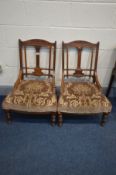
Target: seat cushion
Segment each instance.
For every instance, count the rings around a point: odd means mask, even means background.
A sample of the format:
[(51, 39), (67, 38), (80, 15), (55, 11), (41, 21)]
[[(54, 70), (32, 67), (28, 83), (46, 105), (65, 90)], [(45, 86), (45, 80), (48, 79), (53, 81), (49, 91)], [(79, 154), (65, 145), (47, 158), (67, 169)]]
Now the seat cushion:
[(59, 99), (58, 106), (58, 111), (60, 112), (85, 114), (98, 113), (106, 112), (111, 112), (111, 110), (112, 106), (110, 102), (102, 93), (97, 87), (96, 85), (92, 83), (88, 83), (84, 82), (83, 83), (71, 82), (65, 82), (64, 84), (64, 88), (62, 93)]
[(5, 99), (3, 103), (3, 108), (7, 110), (11, 110), (31, 112), (49, 112), (49, 111), (53, 112), (57, 110), (57, 98), (56, 98), (54, 85), (51, 81), (45, 80), (22, 80), (21, 82), (16, 89), (9, 94)]

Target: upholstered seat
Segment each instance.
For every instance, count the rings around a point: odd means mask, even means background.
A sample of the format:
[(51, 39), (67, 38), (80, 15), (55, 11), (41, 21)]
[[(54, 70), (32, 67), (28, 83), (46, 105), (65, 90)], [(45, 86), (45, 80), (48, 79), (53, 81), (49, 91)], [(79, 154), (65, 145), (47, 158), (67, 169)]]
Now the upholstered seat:
[(101, 92), (96, 86), (95, 84), (91, 83), (81, 83), (71, 82), (68, 82), (64, 83), (64, 89), (62, 94), (60, 97), (58, 105), (58, 111), (60, 111), (66, 113), (76, 113), (81, 114), (85, 113), (86, 114), (96, 113), (100, 113), (104, 112), (107, 113), (111, 111), (111, 104), (109, 101)]
[(51, 115), (50, 120), (52, 125), (54, 125), (55, 121), (55, 115), (57, 111), (57, 98), (55, 94), (55, 70), (56, 48), (56, 42), (52, 43), (48, 41), (44, 40), (37, 39), (33, 39), (31, 40), (23, 41), (19, 40), (20, 65), (20, 68), (18, 77), (15, 83), (12, 91), (4, 100), (2, 106), (5, 111), (6, 111), (7, 121), (11, 120), (11, 112), (14, 111), (19, 112), (23, 112), (35, 114), (50, 113)]
[(22, 111), (27, 112), (43, 112), (47, 111), (52, 112), (56, 112), (57, 108), (56, 109), (57, 103), (54, 86), (53, 83), (48, 80), (22, 80), (16, 89), (7, 96), (3, 104), (3, 108), (7, 110), (9, 109), (14, 110)]
[(103, 115), (100, 124), (104, 125), (105, 122), (109, 113), (111, 112), (112, 106), (110, 102), (105, 95), (103, 95), (101, 86), (98, 79), (97, 72), (98, 53), (99, 49), (99, 42), (97, 43), (91, 43), (87, 41), (83, 41), (79, 40), (75, 41), (74, 41), (66, 43), (62, 42), (62, 77), (61, 88), (61, 92), (58, 103), (58, 125), (61, 126), (63, 122), (63, 113), (78, 114), (80, 115), (85, 114), (83, 115), (90, 114), (96, 114), (103, 113)]

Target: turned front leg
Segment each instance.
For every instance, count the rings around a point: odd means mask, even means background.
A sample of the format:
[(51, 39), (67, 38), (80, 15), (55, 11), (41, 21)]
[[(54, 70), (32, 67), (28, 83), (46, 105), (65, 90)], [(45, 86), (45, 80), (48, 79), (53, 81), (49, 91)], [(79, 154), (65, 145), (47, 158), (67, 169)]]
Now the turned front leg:
[(107, 121), (109, 113), (103, 113), (100, 124), (102, 126), (104, 126)]
[(63, 119), (62, 114), (61, 112), (58, 112), (58, 126), (61, 127), (63, 123)]

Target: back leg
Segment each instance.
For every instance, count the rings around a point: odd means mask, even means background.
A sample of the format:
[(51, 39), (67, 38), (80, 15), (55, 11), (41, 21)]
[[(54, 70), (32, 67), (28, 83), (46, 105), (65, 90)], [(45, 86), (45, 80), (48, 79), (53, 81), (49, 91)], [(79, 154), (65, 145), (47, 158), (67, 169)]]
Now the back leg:
[(63, 124), (63, 120), (62, 113), (60, 112), (58, 112), (58, 125), (60, 128)]
[(103, 113), (100, 124), (102, 126), (104, 126), (108, 118), (109, 113)]
[(9, 123), (12, 121), (11, 112), (9, 110), (5, 110), (5, 112), (6, 122)]

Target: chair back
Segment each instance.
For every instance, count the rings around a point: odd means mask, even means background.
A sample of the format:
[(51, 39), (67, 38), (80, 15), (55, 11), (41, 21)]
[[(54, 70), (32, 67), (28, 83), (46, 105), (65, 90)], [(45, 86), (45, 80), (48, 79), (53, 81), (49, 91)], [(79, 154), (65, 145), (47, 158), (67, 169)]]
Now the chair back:
[(22, 42), (19, 38), (19, 45), (20, 63), (20, 68), (23, 72), (23, 76), (33, 75), (34, 76), (49, 76), (47, 77), (53, 76), (53, 72), (55, 71), (55, 67), (56, 53), (56, 42), (52, 42), (54, 43), (45, 40), (39, 39), (35, 39), (23, 41)]
[(99, 46), (99, 42), (95, 43), (91, 43), (87, 41), (77, 40), (75, 41), (74, 41), (66, 43), (62, 42), (62, 68), (63, 76), (68, 78), (69, 76), (82, 77), (86, 77), (93, 78), (97, 69), (98, 56)]

